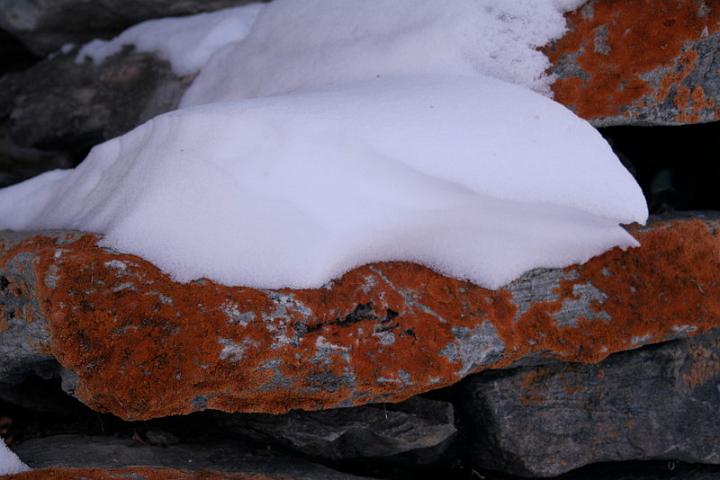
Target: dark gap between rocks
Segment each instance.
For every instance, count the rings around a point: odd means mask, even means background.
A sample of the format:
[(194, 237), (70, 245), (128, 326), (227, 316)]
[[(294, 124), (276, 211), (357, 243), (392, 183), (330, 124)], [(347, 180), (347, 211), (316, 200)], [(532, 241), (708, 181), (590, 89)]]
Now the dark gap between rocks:
[(676, 126), (655, 126), (651, 127), (625, 126), (603, 128), (599, 129), (624, 164), (635, 177), (642, 188), (647, 200), (651, 213), (664, 213), (669, 211), (704, 210), (720, 210), (720, 190), (717, 183), (720, 176), (720, 164), (717, 159), (720, 152), (720, 121), (711, 123)]
[(18, 40), (15, 37), (3, 30), (0, 30), (0, 77), (7, 73), (19, 71), (29, 68), (41, 59), (31, 52)]

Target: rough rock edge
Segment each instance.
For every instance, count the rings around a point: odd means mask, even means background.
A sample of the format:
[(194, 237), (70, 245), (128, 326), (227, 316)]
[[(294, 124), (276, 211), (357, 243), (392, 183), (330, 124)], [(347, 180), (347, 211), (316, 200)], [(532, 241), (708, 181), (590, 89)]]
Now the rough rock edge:
[(563, 269), (533, 271), (496, 292), (407, 263), (381, 263), (362, 266), (317, 290), (263, 290), (223, 286), (203, 279), (182, 285), (140, 258), (96, 246), (99, 236), (75, 232), (0, 233), (0, 344), (0, 364), (21, 365), (54, 358), (65, 368), (64, 388), (92, 408), (134, 420), (182, 414), (209, 408), (230, 412), (284, 413), (292, 409), (316, 410), (373, 403), (401, 401), (419, 393), (453, 384), (466, 375), (488, 369), (557, 361), (598, 362), (615, 352), (701, 333), (720, 326), (720, 254), (716, 219), (656, 221), (648, 228), (630, 228), (643, 246), (626, 251), (615, 249), (584, 264)]

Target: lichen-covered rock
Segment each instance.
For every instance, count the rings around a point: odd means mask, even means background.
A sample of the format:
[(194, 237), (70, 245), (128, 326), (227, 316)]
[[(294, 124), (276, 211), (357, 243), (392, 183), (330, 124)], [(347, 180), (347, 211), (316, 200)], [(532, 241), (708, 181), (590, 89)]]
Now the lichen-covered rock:
[(654, 222), (650, 227), (631, 229), (643, 246), (626, 251), (615, 249), (586, 263), (562, 270), (535, 270), (496, 292), (407, 263), (380, 263), (360, 267), (317, 290), (263, 290), (225, 286), (204, 280), (181, 284), (140, 258), (98, 247), (96, 235), (64, 232), (0, 233), (0, 376), (13, 374), (54, 356), (63, 367), (63, 387), (92, 408), (128, 419), (143, 419), (192, 412), (208, 408), (231, 412), (283, 413), (293, 409), (316, 410), (373, 403), (398, 402), (425, 391), (451, 385), (467, 375), (491, 368), (554, 361), (598, 362), (615, 352), (701, 333), (720, 326), (720, 251), (716, 219)]
[(109, 38), (130, 26), (148, 19), (192, 14), (250, 3), (254, 0), (54, 0), (0, 0), (0, 27), (16, 36), (38, 55), (44, 55), (54, 52), (67, 43), (83, 43), (94, 38)]
[(714, 331), (700, 336), (614, 355), (599, 365), (566, 364), (552, 365), (479, 375), (466, 381), (465, 414), (482, 434), (474, 435), (471, 454), (479, 466), (527, 476), (554, 476), (594, 462), (661, 459), (710, 464), (720, 464), (720, 417), (716, 414), (720, 401), (720, 332)]
[(215, 420), (219, 427), (267, 442), (275, 443), (316, 458), (339, 460), (378, 457), (386, 457), (413, 452), (417, 463), (428, 463), (439, 458), (455, 433), (453, 406), (448, 402), (415, 397), (398, 404), (369, 405), (360, 407), (310, 412), (294, 411), (284, 415), (254, 414), (216, 415)]
[(60, 54), (39, 63), (26, 71), (0, 77), (0, 186), (55, 168), (68, 167), (80, 161), (92, 146), (124, 133), (150, 118), (175, 108), (190, 79), (176, 77), (168, 63), (150, 54), (142, 54), (126, 50), (97, 65), (89, 61), (77, 65), (74, 52)]
[[(50, 478), (75, 479), (84, 473), (94, 479), (113, 478), (112, 473), (124, 472), (131, 476), (118, 478), (183, 479), (280, 480), (360, 480), (364, 478), (335, 471), (300, 458), (270, 451), (260, 452), (248, 451), (243, 443), (226, 439), (205, 439), (201, 442), (161, 446), (142, 444), (121, 438), (97, 436), (60, 435), (26, 441), (13, 448), (19, 457), (36, 472), (17, 476), (18, 479)], [(171, 472), (177, 472), (177, 476), (172, 476)]]
[(720, 3), (710, 0), (593, 0), (568, 16), (569, 33), (545, 49), (553, 65), (550, 72), (558, 77), (553, 86), (556, 100), (573, 109), (577, 114), (598, 126), (634, 124), (683, 124), (720, 120)]

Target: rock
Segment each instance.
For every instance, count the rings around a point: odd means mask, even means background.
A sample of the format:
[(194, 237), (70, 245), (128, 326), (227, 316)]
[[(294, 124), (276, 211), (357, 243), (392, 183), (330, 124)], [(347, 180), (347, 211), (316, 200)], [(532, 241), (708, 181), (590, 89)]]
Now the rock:
[(593, 0), (568, 16), (569, 31), (564, 37), (544, 49), (553, 64), (549, 72), (558, 77), (552, 87), (557, 101), (571, 108), (579, 115), (597, 126), (633, 124), (638, 125), (672, 125), (720, 120), (720, 5), (713, 0), (667, 0), (659, 3), (649, 0)]
[[(76, 478), (84, 473), (65, 469), (91, 469), (92, 478), (116, 478), (109, 475), (116, 469), (124, 469), (125, 472), (149, 476), (148, 480), (157, 478), (153, 472), (166, 476), (159, 478), (195, 478), (192, 472), (208, 472), (210, 478), (228, 478), (242, 480), (290, 480), (359, 480), (363, 477), (341, 473), (299, 458), (270, 451), (258, 452), (248, 451), (247, 446), (236, 441), (223, 439), (206, 439), (196, 444), (187, 443), (162, 447), (138, 443), (128, 439), (97, 436), (59, 435), (24, 442), (12, 448), (24, 462), (34, 469), (49, 469), (61, 478)], [(17, 478), (54, 478), (46, 475), (47, 471), (39, 470), (33, 475)], [(178, 477), (170, 476), (170, 471), (179, 471)]]
[(561, 270), (534, 270), (497, 292), (444, 276), (418, 265), (400, 262), (365, 265), (317, 290), (260, 290), (219, 285), (206, 280), (180, 284), (143, 259), (98, 247), (96, 235), (70, 232), (2, 233), (0, 239), (0, 383), (54, 357), (62, 365), (63, 387), (93, 409), (136, 420), (214, 409), (229, 412), (284, 413), (293, 409), (316, 410), (405, 400), (415, 395), (452, 384), (470, 374), (485, 370), (558, 361), (597, 363), (613, 353), (709, 331), (720, 326), (720, 252), (716, 218), (657, 221), (647, 228), (631, 228), (643, 246), (625, 251), (615, 249), (580, 265)]
[(250, 3), (252, 0), (96, 0), (90, 2), (84, 0), (0, 0), (0, 28), (13, 34), (24, 42), (32, 51), (41, 56), (54, 52), (67, 43), (79, 44), (97, 38), (111, 38), (126, 28), (142, 21), (153, 18), (187, 15)]
[(0, 182), (6, 184), (54, 168), (66, 168), (82, 160), (92, 146), (124, 133), (155, 116), (175, 108), (191, 79), (176, 77), (168, 63), (150, 55), (126, 50), (113, 56), (98, 66), (91, 62), (75, 64), (75, 53), (60, 54), (41, 62), (24, 72), (6, 75), (0, 78), (0, 162), (4, 156), (8, 165), (0, 176)]
[(616, 461), (665, 459), (696, 463), (720, 464), (720, 417), (716, 414), (720, 401), (720, 331), (713, 331), (699, 336), (614, 355), (598, 365), (566, 364), (552, 365), (479, 375), (467, 380), (464, 412), (480, 433), (474, 436), (471, 455), (479, 466), (525, 476), (554, 476), (590, 463)]
[(261, 441), (276, 443), (313, 457), (337, 461), (341, 460), (371, 457), (385, 457), (413, 452), (417, 463), (429, 463), (439, 458), (456, 432), (452, 403), (415, 397), (402, 403), (396, 404), (369, 405), (360, 407), (312, 412), (294, 411), (284, 415), (231, 415), (223, 414), (214, 416), (217, 424), (224, 429), (243, 434)]

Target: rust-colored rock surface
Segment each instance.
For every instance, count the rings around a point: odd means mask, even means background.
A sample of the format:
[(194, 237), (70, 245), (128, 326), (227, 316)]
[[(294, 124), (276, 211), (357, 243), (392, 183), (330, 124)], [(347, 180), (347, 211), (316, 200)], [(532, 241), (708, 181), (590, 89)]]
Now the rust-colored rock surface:
[(568, 16), (569, 31), (564, 37), (545, 49), (553, 64), (551, 72), (558, 76), (553, 86), (554, 98), (597, 126), (628, 124), (682, 124), (720, 120), (720, 3), (712, 0), (594, 0)]
[[(64, 386), (90, 407), (129, 419), (145, 419), (213, 408), (230, 412), (284, 412), (294, 409), (313, 410), (381, 402), (396, 402), (429, 390), (452, 384), (473, 372), (531, 362), (563, 361), (598, 362), (612, 353), (707, 331), (720, 326), (720, 240), (716, 231), (720, 220), (692, 220), (657, 221), (649, 227), (631, 229), (643, 246), (627, 251), (613, 250), (583, 265), (560, 270), (536, 270), (496, 292), (443, 276), (421, 266), (405, 263), (379, 263), (358, 268), (318, 290), (261, 290), (224, 286), (203, 280), (185, 284), (175, 282), (153, 265), (139, 258), (98, 247), (95, 235), (63, 232), (0, 235), (0, 304), (4, 305), (6, 329), (0, 336), (0, 357), (25, 354), (53, 357), (65, 368)], [(10, 348), (29, 331), (35, 332), (36, 342), (29, 352)]]

